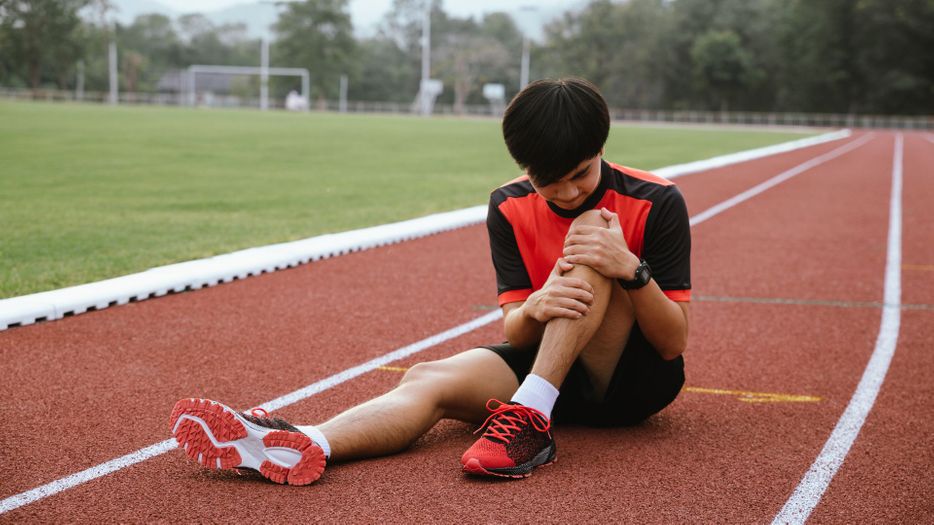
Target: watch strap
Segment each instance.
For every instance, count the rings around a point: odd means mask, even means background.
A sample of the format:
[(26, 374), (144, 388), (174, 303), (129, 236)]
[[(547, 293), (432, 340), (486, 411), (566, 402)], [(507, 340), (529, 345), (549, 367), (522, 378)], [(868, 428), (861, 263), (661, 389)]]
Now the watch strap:
[(617, 279), (623, 289), (628, 290), (640, 289), (641, 288), (648, 284), (651, 279), (651, 270), (648, 264), (644, 259), (640, 259), (640, 263), (634, 272), (634, 276), (633, 280)]

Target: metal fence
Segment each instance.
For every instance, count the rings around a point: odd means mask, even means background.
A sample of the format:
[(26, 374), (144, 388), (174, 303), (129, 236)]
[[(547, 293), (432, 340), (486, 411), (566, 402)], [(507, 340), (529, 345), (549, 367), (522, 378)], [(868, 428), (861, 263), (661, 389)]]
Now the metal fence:
[[(778, 126), (846, 128), (884, 128), (934, 130), (934, 116), (860, 115), (856, 114), (743, 112), (646, 110), (637, 110), (613, 108), (610, 113), (614, 121), (653, 123), (688, 123), (705, 125)], [(92, 103), (107, 103), (109, 95), (105, 92), (89, 92), (79, 95), (71, 91), (0, 88), (0, 98), (22, 100), (85, 102)], [(163, 105), (169, 106), (190, 105), (188, 98), (183, 93), (134, 93), (124, 92), (119, 94), (119, 102), (125, 104)], [(419, 109), (415, 103), (349, 101), (345, 109), (350, 112), (370, 113), (415, 114)], [(259, 97), (252, 97), (199, 93), (196, 105), (204, 107), (233, 107), (260, 108)], [(458, 108), (450, 104), (435, 104), (434, 115), (499, 116), (499, 109), (489, 105), (465, 105)], [(311, 104), (311, 111), (338, 111), (340, 107), (337, 100), (319, 100)], [(271, 108), (284, 109), (284, 100), (272, 99), (268, 102)]]

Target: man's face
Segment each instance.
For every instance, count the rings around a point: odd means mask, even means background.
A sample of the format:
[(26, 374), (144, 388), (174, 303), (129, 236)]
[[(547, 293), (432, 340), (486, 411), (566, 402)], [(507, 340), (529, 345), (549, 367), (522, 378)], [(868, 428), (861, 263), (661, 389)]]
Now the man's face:
[(582, 205), (587, 198), (594, 192), (600, 182), (601, 164), (601, 154), (583, 161), (558, 181), (544, 186), (537, 186), (530, 176), (530, 181), (535, 191), (545, 199), (563, 209), (572, 210)]

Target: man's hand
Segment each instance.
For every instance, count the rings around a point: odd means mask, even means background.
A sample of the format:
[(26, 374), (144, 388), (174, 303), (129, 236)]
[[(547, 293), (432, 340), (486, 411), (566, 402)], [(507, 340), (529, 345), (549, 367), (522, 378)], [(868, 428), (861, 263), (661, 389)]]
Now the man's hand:
[(568, 263), (586, 265), (608, 278), (630, 280), (634, 278), (636, 269), (640, 263), (639, 259), (630, 251), (623, 235), (618, 216), (605, 208), (601, 208), (601, 216), (610, 223), (607, 228), (585, 225), (576, 225), (572, 227), (566, 238), (564, 250), (564, 258)]
[(585, 280), (571, 277), (565, 277), (564, 273), (570, 271), (574, 266), (563, 259), (559, 258), (543, 287), (530, 295), (523, 306), (529, 316), (541, 323), (546, 323), (552, 319), (557, 318), (579, 319), (588, 313), (593, 302), (593, 288)]

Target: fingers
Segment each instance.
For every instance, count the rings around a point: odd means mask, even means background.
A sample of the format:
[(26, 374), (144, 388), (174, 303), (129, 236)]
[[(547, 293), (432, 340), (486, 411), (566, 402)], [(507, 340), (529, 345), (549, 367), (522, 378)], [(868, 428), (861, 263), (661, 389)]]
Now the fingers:
[(590, 235), (576, 234), (574, 235), (570, 235), (566, 237), (564, 246), (566, 247), (575, 245), (590, 244), (591, 239)]
[(583, 235), (581, 236), (591, 235), (601, 230), (606, 230), (607, 228), (601, 226), (597, 226), (582, 224), (578, 224), (572, 226), (569, 230), (566, 238), (575, 235)]
[(568, 253), (565, 258), (570, 264), (575, 265), (589, 266), (596, 269), (599, 265), (599, 259), (591, 254), (578, 254)]
[(556, 266), (559, 270), (559, 275), (563, 275), (564, 273), (568, 272), (574, 268), (574, 265), (563, 258), (559, 258)]
[(607, 251), (601, 247), (595, 247), (587, 245), (574, 245), (565, 247), (563, 252), (564, 256), (563, 259), (573, 265), (584, 265), (596, 269), (602, 266), (601, 262), (605, 260)]
[(577, 278), (569, 278), (565, 277), (554, 283), (554, 292), (557, 296), (569, 298), (581, 301), (587, 304), (592, 304), (594, 291), (593, 287), (585, 280)]
[(602, 217), (609, 222), (609, 228), (621, 231), (621, 227), (618, 215), (610, 211), (606, 208), (601, 208), (601, 217)]
[(550, 308), (545, 311), (546, 318), (550, 320), (557, 318), (563, 318), (575, 320), (580, 319), (587, 314), (579, 312), (579, 311), (561, 308)]
[(563, 258), (558, 258), (552, 271), (552, 275), (561, 276), (565, 273), (573, 269), (574, 265), (569, 262)]
[(551, 299), (544, 308), (545, 317), (549, 319), (557, 317), (561, 317), (573, 319), (578, 319), (590, 313), (590, 306), (574, 299), (557, 297)]

